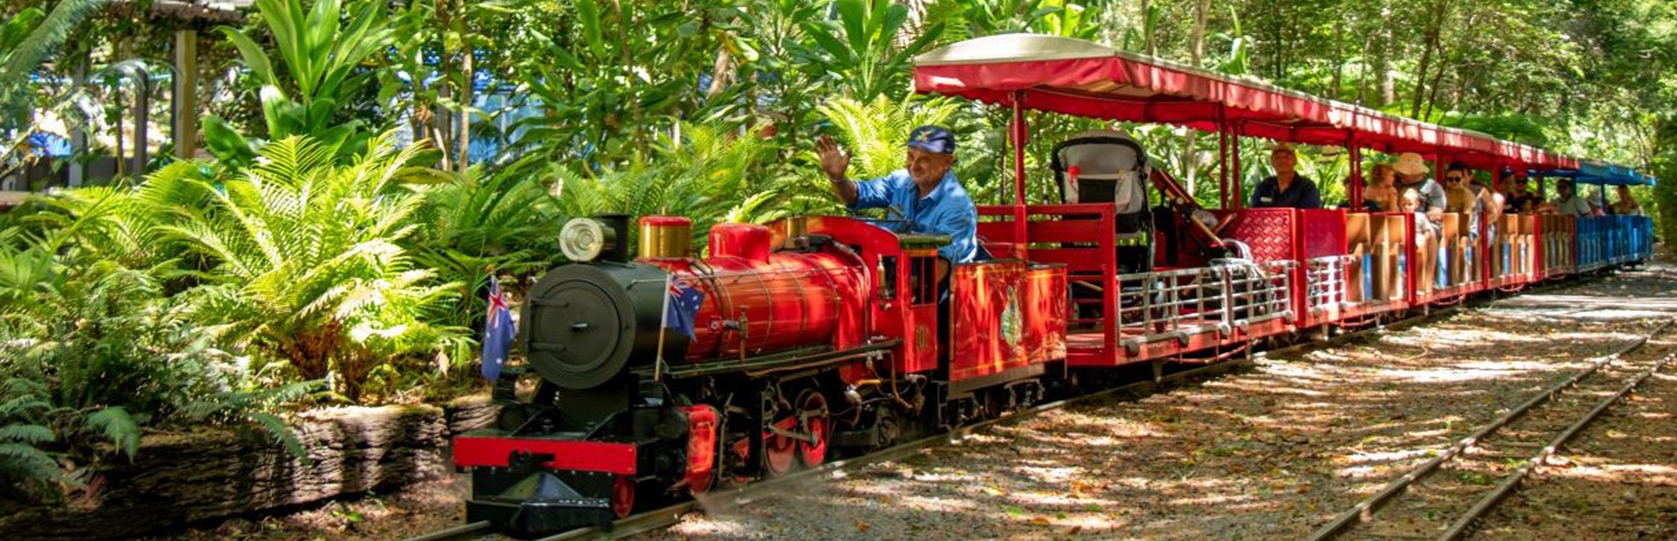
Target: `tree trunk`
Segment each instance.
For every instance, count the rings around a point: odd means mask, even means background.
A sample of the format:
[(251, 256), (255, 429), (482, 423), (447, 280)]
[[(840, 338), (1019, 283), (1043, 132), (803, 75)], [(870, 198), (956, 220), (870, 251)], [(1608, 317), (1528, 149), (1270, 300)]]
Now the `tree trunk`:
[(1367, 92), (1369, 75), (1373, 70), (1369, 60), (1372, 38), (1372, 34), (1364, 37), (1362, 46), (1360, 50), (1360, 66), (1356, 103), (1365, 107), (1368, 103), (1368, 96)]
[[(1381, 108), (1395, 100), (1395, 81), (1392, 74), (1391, 65), (1392, 47), (1395, 40), (1395, 24), (1385, 24), (1379, 33), (1380, 39), (1376, 50), (1377, 54), (1374, 70), (1378, 86), (1376, 99), (1372, 100), (1370, 106), (1377, 109)], [(1381, 16), (1381, 21), (1391, 21), (1393, 16), (1393, 10), (1389, 2), (1382, 7)]]
[(731, 78), (732, 68), (731, 56), (726, 47), (719, 46), (713, 66), (712, 80), (704, 95), (708, 98), (713, 98), (720, 94), (727, 86), (727, 81)]
[[(1193, 41), (1191, 51), (1191, 64), (1195, 67), (1202, 67), (1203, 61), (1206, 29), (1211, 0), (1196, 0), (1194, 11)], [(1188, 130), (1182, 160), (1185, 177), (1183, 186), (1190, 196), (1196, 193), (1198, 165), (1197, 130)]]
[(1434, 56), (1438, 53), (1443, 24), (1448, 7), (1447, 0), (1436, 0), (1430, 5), (1425, 47), (1415, 75), (1416, 79), (1414, 90), (1411, 101), (1411, 117), (1419, 117), (1421, 111), (1426, 85), (1426, 78)]
[(475, 78), (473, 64), (474, 52), (468, 32), (465, 7), (463, 1), (456, 4), (460, 10), (456, 19), (458, 33), (462, 43), (462, 82), (460, 86), (460, 109), (458, 133), (455, 145), (458, 151), (457, 171), (463, 175), (469, 168), (470, 112), (473, 100)]
[(1156, 30), (1155, 25), (1156, 21), (1152, 16), (1153, 9), (1151, 0), (1142, 0), (1140, 5), (1143, 24), (1143, 31), (1144, 49), (1147, 55), (1156, 57), (1157, 53), (1155, 36)]
[(1342, 39), (1343, 35), (1342, 28), (1335, 30), (1333, 55), (1334, 59), (1334, 69), (1327, 86), (1324, 93), (1329, 99), (1340, 100), (1339, 90), (1342, 81), (1345, 62), (1345, 58), (1343, 51)]

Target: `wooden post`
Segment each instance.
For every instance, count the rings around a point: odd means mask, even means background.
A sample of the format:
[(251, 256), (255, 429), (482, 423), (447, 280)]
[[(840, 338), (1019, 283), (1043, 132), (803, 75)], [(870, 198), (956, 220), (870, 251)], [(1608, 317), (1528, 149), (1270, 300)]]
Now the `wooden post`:
[(182, 159), (190, 159), (195, 156), (198, 131), (197, 117), (198, 81), (197, 33), (195, 29), (182, 29), (175, 32), (175, 61), (173, 94), (171, 99), (173, 114), (173, 134), (175, 157)]

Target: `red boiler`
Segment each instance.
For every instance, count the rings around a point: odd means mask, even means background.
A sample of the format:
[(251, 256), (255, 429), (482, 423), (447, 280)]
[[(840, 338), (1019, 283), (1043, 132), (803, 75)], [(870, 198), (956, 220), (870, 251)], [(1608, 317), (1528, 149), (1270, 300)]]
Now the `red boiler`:
[(859, 256), (840, 244), (816, 241), (805, 246), (775, 247), (770, 228), (749, 224), (717, 224), (710, 230), (710, 257), (701, 259), (679, 258), (645, 258), (640, 261), (666, 269), (675, 288), (694, 288), (703, 294), (694, 319), (694, 336), (684, 357), (689, 361), (750, 357), (799, 348), (825, 346), (837, 349), (859, 346), (865, 337), (865, 300), (874, 296), (875, 282)]

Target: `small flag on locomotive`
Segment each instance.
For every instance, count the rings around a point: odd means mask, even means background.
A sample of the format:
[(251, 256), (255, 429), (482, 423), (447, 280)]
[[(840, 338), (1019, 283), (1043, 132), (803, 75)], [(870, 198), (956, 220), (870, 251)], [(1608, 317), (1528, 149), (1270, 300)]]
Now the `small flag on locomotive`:
[(696, 339), (694, 324), (694, 319), (704, 299), (704, 293), (696, 288), (690, 286), (679, 280), (671, 279), (666, 294), (664, 321), (664, 328), (671, 329), (684, 334), (691, 340)]
[(496, 278), (492, 276), (487, 300), (488, 304), (481, 356), (481, 372), (492, 383), (497, 380), (506, 361), (514, 339), (515, 330), (510, 310), (506, 302), (504, 293)]

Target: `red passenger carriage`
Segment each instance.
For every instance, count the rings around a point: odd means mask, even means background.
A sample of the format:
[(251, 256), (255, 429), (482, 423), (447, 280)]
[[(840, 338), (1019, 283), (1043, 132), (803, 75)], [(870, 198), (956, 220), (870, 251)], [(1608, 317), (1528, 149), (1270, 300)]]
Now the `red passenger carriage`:
[[(979, 240), (997, 259), (955, 266), (940, 279), (936, 256), (947, 237), (900, 235), (855, 218), (799, 217), (764, 226), (725, 223), (711, 229), (708, 257), (692, 257), (690, 223), (679, 217), (641, 217), (638, 258), (628, 256), (629, 217), (601, 217), (568, 223), (560, 241), (574, 263), (550, 271), (529, 293), (518, 341), (539, 379), (533, 397), (514, 401), (510, 384), (496, 390), (505, 408), (496, 428), (456, 439), (456, 465), (474, 471), (469, 520), (488, 520), (512, 534), (536, 534), (610, 522), (631, 512), (642, 495), (685, 495), (822, 462), (836, 452), (860, 452), (1039, 401), (1052, 392), (1078, 392), (1071, 376), (1112, 374), (1111, 367), (1139, 362), (1211, 362), (1247, 351), (1257, 342), (1375, 321), (1493, 287), (1511, 289), (1570, 269), (1570, 224), (1532, 216), (1508, 216), (1491, 236), (1449, 227), (1440, 246), (1416, 246), (1413, 214), (1241, 208), (1237, 150), (1242, 135), (1351, 149), (1351, 203), (1361, 203), (1360, 149), (1419, 153), (1493, 170), (1573, 167), (1575, 161), (1471, 132), (1435, 126), (1065, 38), (1011, 34), (957, 43), (916, 59), (917, 91), (960, 96), (1013, 109), (1015, 203), (980, 207)], [(1062, 201), (1027, 205), (1023, 165), (1026, 109), (1110, 120), (1170, 123), (1219, 134), (1223, 207), (1205, 212), (1167, 172), (1149, 167), (1144, 148), (1117, 131), (1085, 134), (1058, 147), (1051, 158)], [(1427, 250), (1443, 250), (1442, 267), (1419, 269)]]

